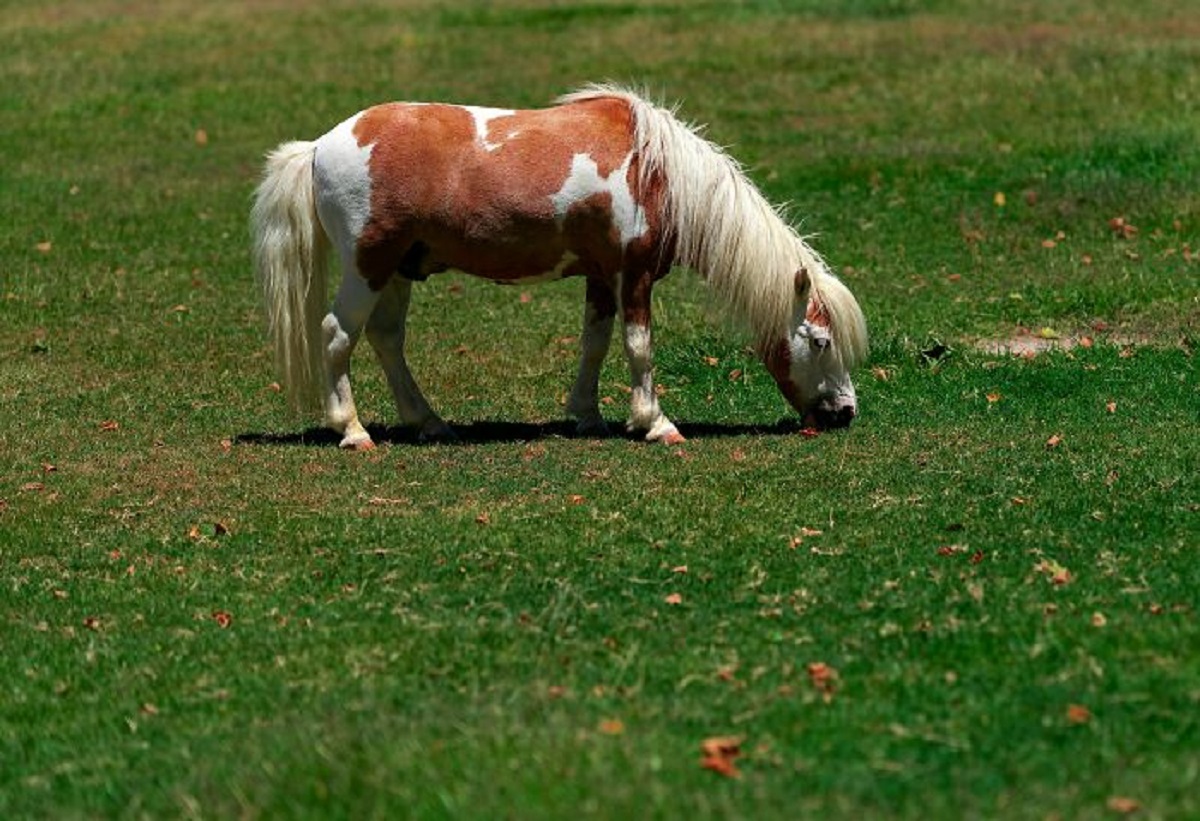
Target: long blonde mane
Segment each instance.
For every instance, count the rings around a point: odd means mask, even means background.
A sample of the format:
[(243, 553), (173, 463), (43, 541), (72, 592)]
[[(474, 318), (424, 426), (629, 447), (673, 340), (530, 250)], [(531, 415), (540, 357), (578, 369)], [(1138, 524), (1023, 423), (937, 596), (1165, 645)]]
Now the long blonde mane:
[(644, 191), (654, 177), (665, 181), (665, 200), (662, 217), (666, 241), (674, 240), (677, 264), (692, 269), (708, 282), (718, 299), (749, 327), (760, 350), (766, 350), (788, 336), (793, 318), (796, 271), (806, 268), (812, 285), (812, 298), (821, 304), (829, 317), (834, 351), (847, 369), (863, 360), (868, 340), (861, 310), (848, 289), (831, 273), (823, 260), (783, 218), (779, 209), (764, 198), (736, 160), (667, 110), (618, 85), (590, 85), (557, 100), (564, 104), (605, 97), (621, 98), (630, 106), (634, 123), (634, 145), (640, 159), (639, 189)]

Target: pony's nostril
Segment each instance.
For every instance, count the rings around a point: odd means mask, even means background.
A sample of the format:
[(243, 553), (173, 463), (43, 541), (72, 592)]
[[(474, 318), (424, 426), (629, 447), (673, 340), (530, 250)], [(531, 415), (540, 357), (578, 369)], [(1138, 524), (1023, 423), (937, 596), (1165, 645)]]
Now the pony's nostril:
[(827, 429), (849, 427), (856, 414), (856, 408), (852, 405), (845, 405), (838, 407), (819, 407), (815, 414), (820, 426)]

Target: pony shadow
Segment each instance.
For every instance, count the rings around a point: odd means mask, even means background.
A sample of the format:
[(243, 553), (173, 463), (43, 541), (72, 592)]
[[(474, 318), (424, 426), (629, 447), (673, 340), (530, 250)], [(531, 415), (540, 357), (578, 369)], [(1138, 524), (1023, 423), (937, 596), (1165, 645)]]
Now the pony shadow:
[[(606, 437), (578, 433), (574, 422), (569, 420), (535, 423), (514, 422), (498, 420), (478, 420), (452, 424), (457, 440), (436, 442), (421, 440), (413, 428), (375, 424), (367, 425), (367, 431), (376, 443), (410, 446), (462, 446), (499, 443), (527, 443), (551, 438), (572, 439), (623, 439), (629, 441), (640, 441), (641, 434), (627, 433), (620, 422), (610, 422), (610, 434)], [(803, 427), (798, 420), (783, 419), (771, 424), (734, 424), (703, 422), (675, 422), (681, 433), (689, 439), (712, 439), (750, 435), (767, 436), (785, 436), (797, 434)], [(336, 447), (342, 437), (330, 429), (312, 427), (297, 433), (250, 432), (238, 434), (233, 440), (240, 445), (270, 446)]]

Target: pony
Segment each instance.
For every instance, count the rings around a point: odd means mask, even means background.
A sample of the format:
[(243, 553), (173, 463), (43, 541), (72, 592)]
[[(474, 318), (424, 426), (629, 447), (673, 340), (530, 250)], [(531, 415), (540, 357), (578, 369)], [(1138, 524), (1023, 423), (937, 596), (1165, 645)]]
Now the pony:
[[(454, 438), (453, 429), (428, 405), (405, 360), (406, 317), (413, 284), (450, 269), (502, 283), (542, 281), (582, 275), (586, 281), (579, 369), (566, 406), (582, 434), (601, 435), (607, 430), (599, 408), (598, 379), (619, 312), (631, 380), (629, 431), (672, 445), (685, 439), (659, 406), (652, 374), (651, 295), (654, 284), (676, 266), (692, 269), (752, 335), (755, 349), (786, 399), (811, 428), (847, 427), (859, 409), (849, 371), (866, 357), (867, 335), (862, 311), (849, 290), (755, 187), (736, 160), (669, 111), (618, 85), (591, 85), (561, 97), (548, 109), (515, 110), (440, 103), (386, 103), (357, 113), (314, 141), (288, 141), (269, 153), (251, 212), (255, 267), (266, 307), (268, 331), (290, 403), (296, 409), (319, 404), (344, 449), (370, 449), (374, 444), (359, 418), (350, 385), (350, 356), (364, 331), (384, 370), (402, 423), (415, 429), (422, 440)], [(340, 260), (341, 278), (331, 309), (326, 303), (329, 256)]]

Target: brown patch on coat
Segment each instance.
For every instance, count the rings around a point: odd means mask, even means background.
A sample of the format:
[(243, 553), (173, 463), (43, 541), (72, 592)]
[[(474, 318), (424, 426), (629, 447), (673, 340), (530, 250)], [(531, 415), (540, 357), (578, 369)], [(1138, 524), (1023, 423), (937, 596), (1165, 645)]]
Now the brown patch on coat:
[(792, 407), (798, 412), (802, 414), (806, 412), (802, 398), (796, 385), (791, 376), (791, 350), (788, 340), (784, 339), (777, 342), (775, 346), (762, 353), (762, 358), (765, 366), (776, 382), (779, 389)]
[[(357, 121), (354, 132), (360, 146), (373, 145), (370, 162), (372, 184), (371, 215), (358, 241), (357, 264), (372, 288), (380, 289), (397, 270), (409, 264), (402, 274), (416, 279), (451, 268), (498, 281), (513, 281), (557, 270), (568, 252), (576, 257), (562, 273), (600, 278), (613, 288), (628, 257), (645, 256), (647, 245), (657, 248), (657, 221), (646, 207), (651, 230), (624, 249), (612, 217), (611, 196), (600, 192), (571, 205), (561, 225), (556, 221), (552, 199), (570, 174), (574, 155), (585, 153), (596, 163), (599, 175), (608, 177), (630, 154), (633, 124), (629, 106), (620, 99), (596, 99), (549, 109), (518, 111), (490, 119), (484, 140), (480, 140), (471, 110), (455, 105), (390, 103), (367, 110)], [(635, 157), (626, 177), (636, 198), (649, 207), (659, 191), (637, 192), (638, 163)], [(417, 262), (410, 255), (414, 246), (423, 249)]]

